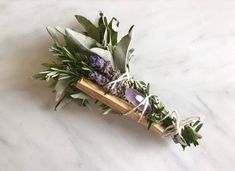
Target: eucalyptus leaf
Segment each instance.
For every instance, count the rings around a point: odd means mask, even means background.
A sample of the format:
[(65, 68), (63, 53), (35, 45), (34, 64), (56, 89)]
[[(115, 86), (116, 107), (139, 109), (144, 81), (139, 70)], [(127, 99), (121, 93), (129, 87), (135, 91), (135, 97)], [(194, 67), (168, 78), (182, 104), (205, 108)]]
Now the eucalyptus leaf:
[(115, 64), (118, 68), (119, 69), (121, 70), (119, 71), (125, 72), (126, 70), (126, 61), (128, 49), (131, 39), (132, 34), (132, 30), (134, 26), (132, 26), (129, 31), (127, 35), (126, 35), (117, 43), (116, 48), (114, 52), (114, 60)]
[(91, 51), (100, 56), (107, 61), (110, 61), (113, 67), (114, 67), (114, 63), (112, 55), (110, 51), (99, 48), (94, 48), (90, 49)]
[(75, 15), (75, 16), (78, 21), (83, 27), (86, 31), (89, 36), (99, 42), (100, 42), (100, 33), (98, 29), (91, 21), (84, 17), (79, 15)]

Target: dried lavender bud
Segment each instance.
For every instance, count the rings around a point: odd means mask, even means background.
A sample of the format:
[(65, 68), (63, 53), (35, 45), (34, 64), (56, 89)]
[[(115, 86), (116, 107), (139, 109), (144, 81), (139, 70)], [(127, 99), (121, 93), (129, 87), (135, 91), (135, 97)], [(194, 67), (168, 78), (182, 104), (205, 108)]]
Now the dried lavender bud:
[(125, 97), (125, 92), (126, 88), (130, 87), (129, 86), (128, 81), (124, 80), (123, 81), (117, 82), (115, 86), (115, 87), (112, 88), (112, 84), (106, 84), (104, 87), (105, 90), (115, 96), (119, 97), (123, 99), (127, 99)]
[(111, 78), (112, 81), (118, 79), (121, 75), (121, 71), (117, 69), (113, 71), (112, 74), (112, 80)]
[(94, 54), (93, 56), (92, 54), (90, 58), (91, 62), (91, 66), (95, 67), (97, 70), (102, 70), (104, 67), (106, 62), (103, 58), (99, 56)]
[(121, 98), (125, 99), (125, 91), (128, 86), (128, 82), (125, 80), (116, 83), (115, 87), (112, 87), (112, 84), (107, 84), (110, 82), (118, 79), (121, 75), (122, 74), (120, 70), (118, 69), (114, 69), (110, 61), (106, 61), (101, 57), (97, 55), (92, 55), (90, 58), (91, 62), (91, 66), (95, 67), (98, 72), (91, 72), (89, 75), (90, 79), (96, 82), (98, 85), (103, 86), (106, 91), (111, 93), (111, 94)]
[(110, 77), (112, 77), (114, 70), (110, 61), (106, 61), (103, 69), (103, 73), (109, 76)]
[(109, 81), (109, 79), (108, 79), (104, 76), (103, 75), (98, 73), (99, 72), (93, 71), (95, 72), (91, 72), (89, 75), (90, 79), (94, 81), (99, 85), (103, 86), (107, 84)]

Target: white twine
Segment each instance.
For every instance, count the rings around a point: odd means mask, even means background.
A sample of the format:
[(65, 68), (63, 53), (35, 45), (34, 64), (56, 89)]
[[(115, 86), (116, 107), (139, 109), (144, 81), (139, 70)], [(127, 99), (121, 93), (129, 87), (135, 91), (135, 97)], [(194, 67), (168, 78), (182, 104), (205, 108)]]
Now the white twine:
[(111, 85), (113, 86), (109, 89), (113, 89), (116, 85), (117, 83), (122, 81), (125, 80), (129, 80), (133, 78), (128, 72), (126, 72), (123, 74), (115, 80), (108, 83), (107, 85)]
[[(203, 119), (205, 117), (202, 115), (190, 117), (189, 117), (183, 120), (180, 120), (179, 116), (176, 111), (171, 111), (173, 112), (167, 112), (169, 113), (160, 120), (162, 121), (169, 117), (173, 119), (176, 122), (173, 122), (173, 125), (168, 126), (165, 130), (163, 134), (163, 137), (169, 137), (167, 136), (174, 137), (175, 135), (179, 135), (181, 137), (182, 137), (181, 134), (182, 128), (187, 125), (189, 126), (190, 123), (194, 123)], [(149, 100), (152, 97), (157, 97), (156, 95), (152, 95), (150, 94), (144, 98), (140, 103), (131, 110), (124, 114), (122, 115), (127, 115), (135, 111), (142, 105), (144, 105), (144, 107), (141, 113), (141, 115), (138, 121), (138, 123), (140, 122), (146, 111), (148, 106), (150, 105)], [(117, 83), (122, 81), (125, 80), (129, 80), (134, 78), (127, 72), (123, 74), (120, 77), (114, 81), (107, 83), (113, 86), (109, 89), (113, 89), (116, 85)]]
[(180, 120), (179, 116), (176, 111), (171, 111), (173, 112), (169, 112), (161, 121), (165, 120), (168, 116), (169, 117), (175, 120), (175, 122), (173, 122), (173, 125), (171, 125), (166, 128), (165, 129), (165, 133), (164, 131), (163, 137), (167, 137), (169, 136), (173, 137), (178, 134), (180, 137), (181, 135), (182, 128), (184, 128), (184, 126), (188, 125), (188, 127), (190, 123), (194, 123), (203, 119), (204, 117), (204, 115), (195, 116), (189, 117), (183, 120)]
[(138, 121), (139, 122), (140, 122), (143, 116), (144, 115), (149, 104), (149, 98), (154, 96), (156, 95), (151, 95), (151, 94), (147, 96), (140, 102), (140, 103), (131, 110), (124, 114), (125, 115), (127, 115), (133, 112), (137, 109), (139, 108), (137, 107), (141, 107), (139, 106), (144, 105), (144, 109), (142, 110), (141, 115)]

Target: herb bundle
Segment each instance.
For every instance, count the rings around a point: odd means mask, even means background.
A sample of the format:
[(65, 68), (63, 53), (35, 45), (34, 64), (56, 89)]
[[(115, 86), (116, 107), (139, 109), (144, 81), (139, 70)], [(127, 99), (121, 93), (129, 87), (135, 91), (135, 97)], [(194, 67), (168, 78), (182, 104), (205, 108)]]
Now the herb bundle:
[[(95, 98), (77, 88), (76, 84), (80, 79), (85, 78), (102, 87), (106, 93), (113, 95), (133, 105), (133, 111), (137, 111), (141, 112), (140, 119), (144, 116), (147, 120), (147, 129), (150, 129), (153, 123), (158, 124), (164, 128), (163, 136), (171, 136), (175, 143), (179, 143), (184, 149), (192, 144), (196, 147), (201, 136), (198, 132), (202, 126), (202, 124), (199, 117), (184, 120), (180, 121), (176, 112), (171, 112), (167, 110), (157, 97), (150, 94), (150, 85), (135, 79), (129, 75), (130, 70), (129, 65), (134, 49), (129, 47), (132, 35), (133, 25), (127, 34), (119, 40), (118, 33), (119, 22), (115, 17), (109, 21), (101, 12), (97, 23), (93, 23), (85, 17), (77, 15), (75, 17), (85, 30), (79, 31), (73, 29), (58, 27), (46, 27), (54, 42), (50, 50), (56, 58), (53, 62), (43, 64), (47, 69), (36, 74), (34, 78), (53, 82), (54, 87), (56, 94), (56, 103), (55, 110), (58, 106), (62, 106), (69, 101), (74, 101), (83, 106), (88, 106), (90, 100), (95, 100)], [(105, 114), (112, 110), (109, 106), (100, 102)]]

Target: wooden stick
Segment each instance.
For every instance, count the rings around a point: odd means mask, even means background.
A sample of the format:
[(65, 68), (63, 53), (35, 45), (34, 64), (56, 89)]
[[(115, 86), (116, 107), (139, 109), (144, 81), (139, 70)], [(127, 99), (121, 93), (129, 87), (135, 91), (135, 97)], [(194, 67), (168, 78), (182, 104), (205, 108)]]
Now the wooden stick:
[[(79, 89), (88, 95), (98, 100), (111, 108), (116, 111), (122, 113), (120, 114), (124, 114), (126, 113), (134, 108), (134, 106), (126, 101), (120, 98), (107, 93), (105, 93), (104, 89), (96, 84), (84, 78), (81, 78), (77, 83), (77, 88)], [(139, 121), (141, 114), (140, 112), (133, 112), (131, 113), (124, 116), (126, 116), (139, 123), (147, 127), (147, 119), (144, 115), (140, 121)], [(155, 123), (153, 123), (150, 128), (152, 130), (160, 134), (163, 134), (164, 130), (165, 129), (161, 126)]]

